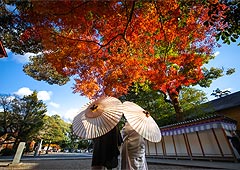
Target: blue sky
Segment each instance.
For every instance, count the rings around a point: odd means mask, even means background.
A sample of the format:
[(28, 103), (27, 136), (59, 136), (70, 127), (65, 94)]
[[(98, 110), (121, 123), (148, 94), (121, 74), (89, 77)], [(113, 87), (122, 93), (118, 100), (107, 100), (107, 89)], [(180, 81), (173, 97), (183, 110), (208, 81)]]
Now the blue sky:
[[(72, 94), (72, 87), (74, 82), (72, 81), (63, 86), (54, 85), (50, 85), (46, 82), (34, 80), (34, 79), (28, 76), (22, 71), (23, 67), (23, 64), (27, 62), (30, 55), (31, 54), (27, 54), (23, 56), (14, 54), (7, 50), (8, 56), (7, 58), (0, 58), (0, 69), (1, 75), (0, 90), (0, 94), (17, 94), (21, 96), (24, 95), (31, 94), (34, 90), (38, 91), (38, 98), (42, 100), (47, 104), (48, 110), (48, 115), (58, 114), (65, 120), (71, 121), (74, 117), (79, 111), (81, 107), (89, 101), (86, 97), (83, 97), (78, 94)], [(210, 95), (217, 87), (221, 90), (229, 89), (232, 93), (240, 91), (240, 57), (239, 55), (240, 51), (240, 47), (237, 46), (237, 44), (233, 44), (229, 45), (222, 45), (222, 47), (215, 49), (216, 55), (215, 59), (210, 61), (207, 67), (214, 66), (214, 67), (235, 68), (236, 72), (230, 76), (225, 76), (214, 81), (210, 88), (203, 88), (202, 90), (206, 92), (209, 100), (215, 99), (215, 97)]]
[(231, 45), (221, 44), (223, 45), (219, 48), (215, 48), (215, 52), (216, 56), (215, 59), (211, 60), (210, 61), (207, 65), (205, 65), (207, 68), (212, 67), (217, 67), (221, 68), (222, 67), (226, 70), (229, 68), (235, 68), (235, 73), (229, 76), (224, 76), (218, 79), (213, 81), (213, 82), (209, 88), (202, 88), (202, 90), (206, 93), (209, 100), (217, 99), (213, 96), (211, 96), (211, 93), (218, 88), (221, 90), (228, 90), (232, 93), (240, 91), (240, 46), (237, 46), (237, 43), (232, 43)]
[(54, 85), (50, 85), (43, 81), (39, 81), (35, 80), (29, 76), (26, 75), (23, 71), (23, 64), (27, 62), (30, 55), (31, 54), (27, 54), (23, 56), (19, 55), (14, 55), (7, 49), (8, 57), (6, 58), (0, 58), (0, 69), (1, 75), (0, 90), (0, 94), (17, 94), (21, 96), (31, 94), (34, 90), (38, 91), (38, 98), (42, 100), (47, 104), (48, 114), (49, 115), (59, 114), (63, 119), (71, 121), (76, 114), (77, 114), (81, 107), (89, 101), (86, 97), (83, 97), (78, 94), (73, 94), (72, 91), (73, 82), (70, 82), (63, 86)]

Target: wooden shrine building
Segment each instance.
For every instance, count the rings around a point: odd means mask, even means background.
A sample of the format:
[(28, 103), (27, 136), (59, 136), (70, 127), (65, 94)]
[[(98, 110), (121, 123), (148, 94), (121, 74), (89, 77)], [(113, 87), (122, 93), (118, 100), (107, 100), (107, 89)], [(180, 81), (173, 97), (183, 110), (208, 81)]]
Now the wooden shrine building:
[(153, 143), (146, 140), (146, 156), (149, 157), (167, 158), (184, 159), (188, 159), (192, 160), (194, 159), (217, 160), (233, 161), (235, 162), (240, 158), (239, 155), (232, 145), (229, 139), (232, 135), (232, 133), (236, 131), (237, 121), (226, 117), (222, 115), (216, 115), (214, 116), (201, 118), (170, 125), (165, 126), (160, 128), (162, 136), (162, 140), (158, 143)]

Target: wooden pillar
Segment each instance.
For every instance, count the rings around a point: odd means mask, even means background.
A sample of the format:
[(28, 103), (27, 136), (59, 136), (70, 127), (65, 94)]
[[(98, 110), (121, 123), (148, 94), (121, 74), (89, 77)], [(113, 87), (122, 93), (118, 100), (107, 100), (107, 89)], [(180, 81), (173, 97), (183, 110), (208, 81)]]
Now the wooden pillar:
[(162, 136), (162, 147), (163, 153), (163, 157), (168, 155), (166, 155), (166, 150), (165, 145), (164, 136)]
[(157, 148), (157, 143), (154, 143), (155, 147), (155, 151), (156, 155), (158, 155)]
[(188, 155), (192, 161), (192, 154), (191, 149), (188, 138), (187, 133), (185, 134), (184, 132), (183, 135), (186, 147), (188, 154)]
[(221, 147), (216, 134), (214, 128), (211, 128), (213, 133), (218, 146), (220, 152), (222, 157), (224, 157), (224, 155)]
[(178, 156), (176, 148), (175, 140), (174, 139), (174, 135), (171, 135), (172, 137), (174, 147), (175, 155), (176, 156)]
[(235, 162), (238, 162), (237, 158), (232, 147), (232, 145), (231, 145), (229, 140), (224, 129), (222, 127), (221, 129), (223, 133), (227, 143), (233, 156)]
[(205, 155), (201, 141), (199, 135), (198, 131), (196, 131), (197, 136), (201, 149), (203, 156), (204, 158), (205, 156)]

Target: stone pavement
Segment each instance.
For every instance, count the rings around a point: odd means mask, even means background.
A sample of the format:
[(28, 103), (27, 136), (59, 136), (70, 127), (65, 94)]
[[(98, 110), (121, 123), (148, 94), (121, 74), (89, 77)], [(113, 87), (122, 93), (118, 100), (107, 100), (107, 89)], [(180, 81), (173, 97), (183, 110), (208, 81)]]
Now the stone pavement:
[[(45, 160), (41, 159), (31, 160), (24, 160), (18, 165), (14, 165), (13, 167), (10, 163), (12, 162), (0, 160), (0, 170), (89, 170), (91, 166), (91, 158), (84, 158), (86, 159), (80, 158), (82, 159), (59, 159)], [(168, 170), (181, 170), (185, 169), (192, 170), (211, 170), (215, 169), (236, 170), (240, 170), (240, 163), (228, 162), (221, 162), (217, 161), (211, 162), (212, 161), (190, 160), (186, 160), (164, 159), (160, 159), (148, 158), (148, 166), (149, 170), (157, 170), (161, 169)]]
[(167, 159), (159, 159), (149, 158), (147, 159), (148, 163), (162, 164), (167, 165), (173, 165), (189, 167), (208, 168), (219, 169), (240, 170), (240, 163), (220, 161), (215, 161), (197, 160), (185, 160)]

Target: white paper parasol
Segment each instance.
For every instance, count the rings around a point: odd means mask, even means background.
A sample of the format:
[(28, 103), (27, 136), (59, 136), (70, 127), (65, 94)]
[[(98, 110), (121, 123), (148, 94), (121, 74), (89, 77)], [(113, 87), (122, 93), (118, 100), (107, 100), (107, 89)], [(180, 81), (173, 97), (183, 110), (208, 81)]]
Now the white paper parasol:
[(152, 142), (160, 142), (161, 140), (161, 132), (158, 126), (154, 120), (150, 115), (150, 113), (146, 111), (138, 105), (132, 102), (127, 101), (123, 103), (123, 112), (128, 122), (133, 129), (147, 140), (151, 141)]
[(102, 97), (97, 100), (90, 102), (85, 106), (83, 107), (81, 112), (76, 116), (74, 117), (72, 126), (73, 128), (73, 132), (78, 136), (85, 139), (91, 139), (96, 138), (105, 134), (111, 130), (117, 125), (121, 118), (123, 114), (121, 110), (122, 104), (122, 103), (119, 99), (112, 97)]

